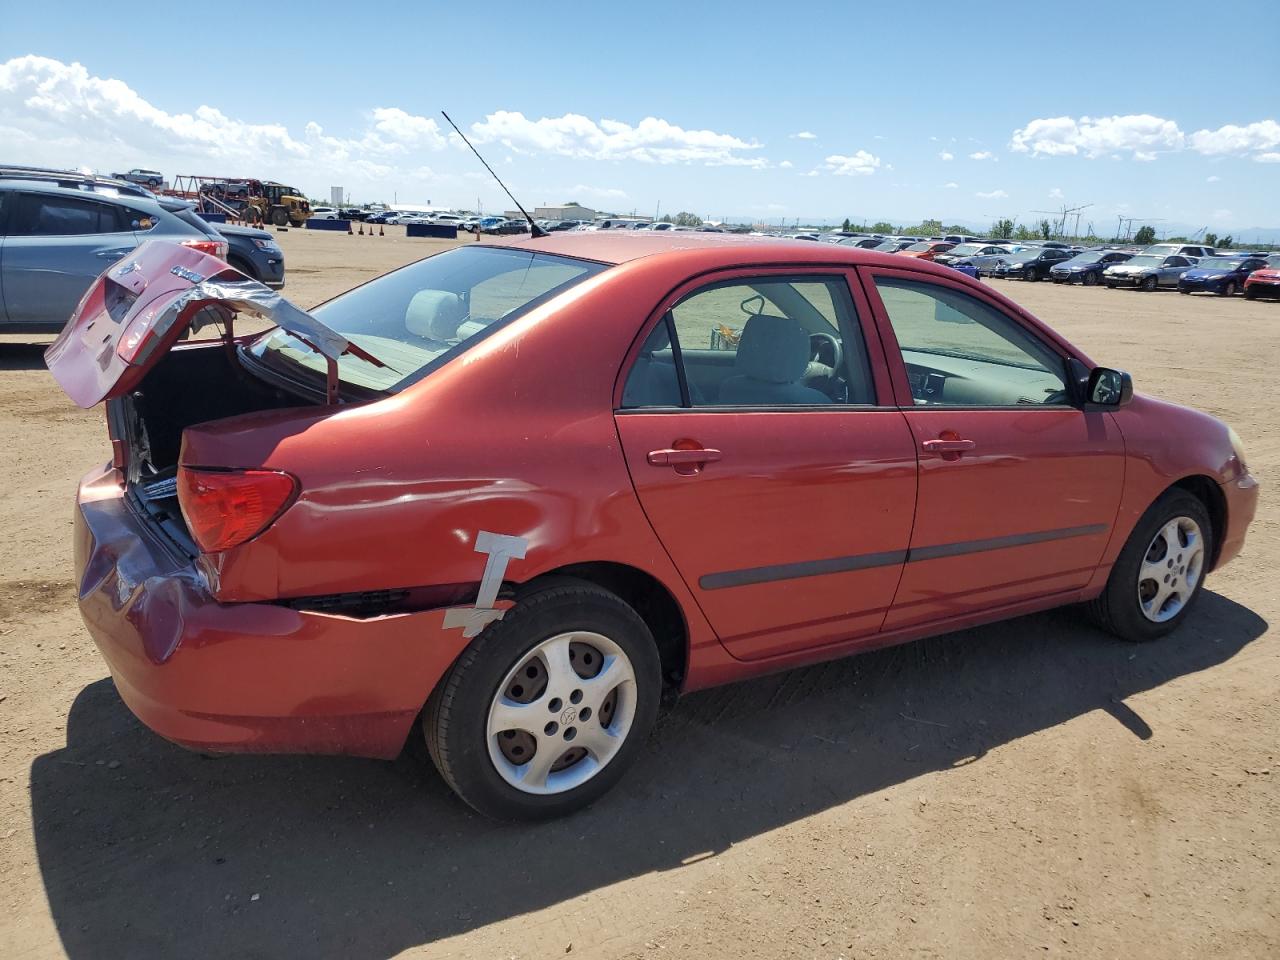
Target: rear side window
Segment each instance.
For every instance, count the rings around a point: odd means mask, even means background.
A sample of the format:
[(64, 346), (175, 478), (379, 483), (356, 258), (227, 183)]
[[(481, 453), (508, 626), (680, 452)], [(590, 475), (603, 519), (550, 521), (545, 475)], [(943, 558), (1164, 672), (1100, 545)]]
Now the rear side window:
[(129, 229), (116, 206), (98, 201), (74, 197), (32, 194), (21, 195), (12, 213), (8, 232), (10, 236), (68, 236), (123, 232)]
[(646, 340), (623, 386), (623, 408), (663, 407), (812, 406), (875, 403), (874, 388), (861, 329), (844, 279), (761, 277), (709, 285), (685, 297), (671, 309)]

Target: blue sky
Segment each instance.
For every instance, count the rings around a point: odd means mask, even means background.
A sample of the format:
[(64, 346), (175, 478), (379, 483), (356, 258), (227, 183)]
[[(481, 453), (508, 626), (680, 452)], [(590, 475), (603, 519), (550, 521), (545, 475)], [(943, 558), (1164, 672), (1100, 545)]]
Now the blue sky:
[[(1024, 6), (922, 3), (686, 3), (220, 4), (183, 22), (180, 7), (157, 7), (150, 31), (137, 15), (105, 16), (100, 5), (6, 5), (0, 41), (0, 160), (108, 169), (151, 165), (165, 172), (282, 178), (318, 196), (341, 183), (355, 199), (501, 208), (508, 205), (472, 159), (445, 135), (441, 106), (460, 122), (526, 205), (571, 200), (618, 212), (693, 211), (707, 217), (944, 219), (986, 224), (995, 214), (1038, 220), (1037, 210), (1092, 202), (1081, 218), (1109, 231), (1121, 213), (1227, 232), (1280, 226), (1280, 66), (1274, 30), (1252, 28), (1261, 12), (1215, 14), (1202, 3)], [(253, 38), (284, 53), (222, 54), (206, 23), (224, 24), (225, 50), (247, 50)]]

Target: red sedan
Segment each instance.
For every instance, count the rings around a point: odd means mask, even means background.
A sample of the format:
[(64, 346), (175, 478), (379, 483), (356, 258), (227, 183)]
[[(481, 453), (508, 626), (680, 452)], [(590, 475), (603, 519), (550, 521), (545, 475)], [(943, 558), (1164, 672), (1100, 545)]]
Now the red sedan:
[(951, 250), (956, 244), (943, 241), (921, 241), (908, 246), (897, 253), (902, 256), (931, 261), (937, 256)]
[(1247, 299), (1268, 298), (1280, 298), (1280, 255), (1272, 255), (1266, 258), (1267, 262), (1266, 266), (1249, 274), (1244, 283), (1244, 293)]
[[(99, 278), (46, 358), (55, 377), (82, 407), (105, 401), (114, 459), (82, 480), (76, 514), (75, 549), (81, 612), (129, 708), (161, 736), (202, 751), (301, 751), (394, 757), (418, 725), (445, 780), (474, 808), (500, 818), (562, 815), (601, 796), (637, 757), (665, 690), (687, 691), (1065, 604), (1084, 602), (1102, 626), (1131, 641), (1160, 638), (1187, 617), (1208, 573), (1239, 553), (1259, 495), (1234, 432), (1211, 416), (1134, 394), (1127, 375), (1096, 363), (1009, 300), (948, 268), (842, 246), (706, 234), (574, 232), (464, 246), (400, 269), (306, 313), (201, 252), (154, 242)], [(236, 337), (234, 317), (257, 312), (278, 324), (264, 335)], [(221, 337), (178, 341), (190, 328), (215, 329)]]

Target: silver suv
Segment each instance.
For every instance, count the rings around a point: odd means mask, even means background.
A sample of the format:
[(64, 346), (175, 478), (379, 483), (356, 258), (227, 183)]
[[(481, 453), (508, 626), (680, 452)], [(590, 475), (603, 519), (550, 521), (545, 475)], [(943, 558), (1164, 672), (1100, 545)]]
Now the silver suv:
[(86, 290), (100, 274), (146, 239), (162, 239), (184, 244), (225, 259), (227, 241), (196, 216), (185, 221), (176, 214), (192, 207), (185, 201), (156, 197), (145, 189), (128, 182), (73, 173), (32, 168), (0, 167), (0, 332), (39, 333), (60, 331)]

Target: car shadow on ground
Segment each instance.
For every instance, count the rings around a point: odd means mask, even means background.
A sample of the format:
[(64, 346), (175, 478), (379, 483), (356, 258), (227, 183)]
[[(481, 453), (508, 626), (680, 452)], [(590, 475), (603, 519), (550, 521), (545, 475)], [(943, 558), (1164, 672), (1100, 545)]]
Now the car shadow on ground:
[(532, 826), (499, 825), (474, 815), (451, 795), (416, 745), (393, 763), (327, 758), (269, 757), (206, 758), (169, 745), (143, 728), (120, 702), (109, 679), (86, 686), (70, 710), (66, 747), (37, 758), (31, 772), (31, 795), (40, 869), (62, 944), (72, 959), (120, 957), (308, 957), (379, 958), (557, 903), (647, 872), (677, 870), (688, 861), (874, 791), (981, 758), (993, 748), (1097, 709), (1107, 711), (1142, 740), (1154, 734), (1123, 699), (1228, 660), (1267, 629), (1265, 620), (1222, 596), (1206, 592), (1195, 615), (1174, 635), (1154, 645), (1130, 646), (1085, 626), (1070, 610), (1028, 617), (690, 696), (665, 715), (644, 755), (620, 787), (593, 808), (567, 820)]
[(38, 370), (45, 368), (44, 352), (48, 347), (49, 343), (32, 343), (0, 342), (0, 371)]

